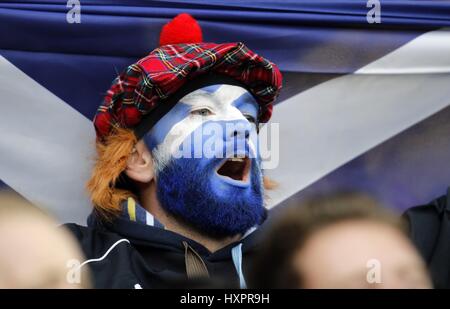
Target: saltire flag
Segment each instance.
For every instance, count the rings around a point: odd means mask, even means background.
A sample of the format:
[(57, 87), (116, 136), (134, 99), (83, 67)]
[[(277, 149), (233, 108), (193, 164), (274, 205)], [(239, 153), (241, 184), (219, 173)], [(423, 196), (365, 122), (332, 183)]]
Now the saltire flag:
[(93, 163), (95, 135), (91, 120), (112, 80), (127, 66), (144, 56), (156, 47), (161, 26), (179, 13), (187, 12), (198, 20), (203, 30), (204, 40), (218, 43), (242, 41), (251, 49), (278, 64), (284, 75), (284, 87), (271, 121), (279, 124), (279, 166), (267, 172), (280, 186), (270, 193), (269, 207), (298, 201), (311, 194), (338, 189), (358, 189), (371, 193), (395, 209), (402, 210), (428, 201), (444, 193), (450, 182), (450, 27), (450, 1), (335, 1), (325, 0), (303, 1), (253, 1), (187, 0), (183, 1), (107, 0), (54, 0), (4, 1), (0, 3), (0, 178), (3, 186), (10, 188), (36, 204), (45, 206), (63, 222), (69, 221), (83, 223), (91, 207), (84, 186)]

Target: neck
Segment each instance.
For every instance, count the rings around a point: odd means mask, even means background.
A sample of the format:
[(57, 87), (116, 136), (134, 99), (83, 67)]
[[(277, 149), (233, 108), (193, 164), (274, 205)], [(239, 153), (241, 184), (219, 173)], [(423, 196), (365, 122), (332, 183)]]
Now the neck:
[(193, 240), (201, 244), (211, 252), (214, 252), (240, 239), (242, 235), (237, 235), (220, 239), (212, 238), (201, 234), (195, 231), (167, 213), (161, 206), (157, 198), (156, 191), (156, 185), (154, 181), (152, 181), (148, 184), (143, 185), (140, 189), (140, 198), (141, 206), (145, 208), (149, 212), (160, 222), (164, 225), (165, 229), (179, 234), (185, 237)]

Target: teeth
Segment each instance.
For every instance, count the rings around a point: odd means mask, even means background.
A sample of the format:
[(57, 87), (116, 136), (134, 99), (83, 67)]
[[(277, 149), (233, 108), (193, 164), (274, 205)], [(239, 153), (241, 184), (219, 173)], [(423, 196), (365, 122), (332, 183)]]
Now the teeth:
[(230, 160), (234, 162), (243, 162), (244, 160), (244, 158), (231, 158)]

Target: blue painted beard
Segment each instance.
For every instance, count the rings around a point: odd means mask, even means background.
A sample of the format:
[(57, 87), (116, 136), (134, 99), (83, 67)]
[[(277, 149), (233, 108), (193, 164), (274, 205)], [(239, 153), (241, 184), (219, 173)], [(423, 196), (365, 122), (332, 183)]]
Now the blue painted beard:
[(260, 224), (264, 220), (266, 213), (263, 203), (262, 173), (256, 160), (251, 158), (249, 186), (239, 186), (231, 184), (217, 175), (216, 170), (219, 160), (206, 160), (191, 158), (181, 158), (172, 160), (157, 174), (157, 195), (160, 203), (167, 212), (187, 225), (197, 231), (215, 239), (219, 239), (244, 233), (253, 226)]

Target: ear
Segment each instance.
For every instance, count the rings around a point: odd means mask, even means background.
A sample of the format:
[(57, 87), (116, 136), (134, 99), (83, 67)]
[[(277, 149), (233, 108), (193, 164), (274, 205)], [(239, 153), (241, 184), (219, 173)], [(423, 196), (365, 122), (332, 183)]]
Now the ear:
[(154, 169), (152, 157), (150, 152), (143, 141), (141, 139), (135, 146), (132, 153), (129, 158), (127, 163), (127, 167), (125, 171), (126, 175), (133, 180), (138, 182), (145, 183), (149, 183), (154, 177)]

